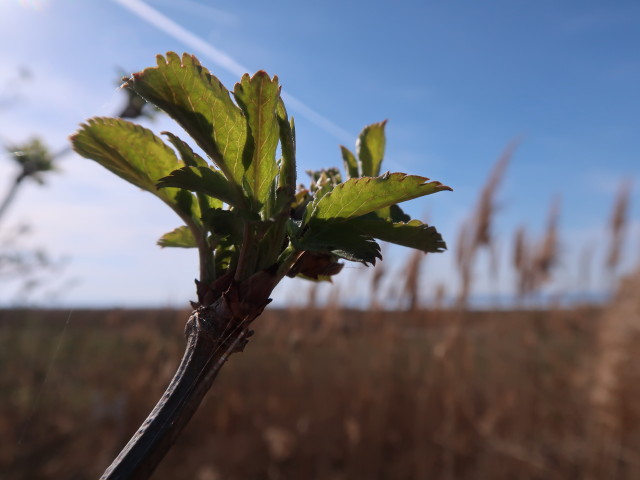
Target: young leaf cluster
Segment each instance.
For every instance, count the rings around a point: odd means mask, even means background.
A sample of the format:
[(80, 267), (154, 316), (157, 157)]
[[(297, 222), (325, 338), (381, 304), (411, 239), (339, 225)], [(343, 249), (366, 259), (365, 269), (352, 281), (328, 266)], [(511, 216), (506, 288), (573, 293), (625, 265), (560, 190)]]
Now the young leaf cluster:
[(313, 172), (310, 189), (296, 187), (295, 127), (282, 101), (278, 79), (260, 71), (251, 76), (245, 74), (230, 93), (193, 55), (169, 53), (157, 57), (157, 66), (135, 73), (126, 83), (126, 87), (171, 116), (187, 133), (203, 155), (175, 134), (164, 132), (165, 141), (146, 128), (121, 119), (99, 117), (88, 120), (72, 138), (74, 148), (80, 155), (94, 160), (131, 183), (157, 196), (178, 214), (184, 224), (159, 238), (162, 247), (198, 248), (200, 261), (199, 303), (210, 304), (234, 281), (240, 283), (260, 271), (268, 271), (278, 280), (285, 275), (322, 279), (340, 271), (340, 259), (374, 264), (381, 257), (378, 239), (429, 252), (440, 252), (446, 247), (435, 228), (408, 217), (396, 204), (451, 188), (426, 178), (400, 173), (379, 174), (385, 148), (384, 122), (367, 126), (358, 137), (355, 154), (341, 146), (347, 180), (343, 181), (337, 168)]

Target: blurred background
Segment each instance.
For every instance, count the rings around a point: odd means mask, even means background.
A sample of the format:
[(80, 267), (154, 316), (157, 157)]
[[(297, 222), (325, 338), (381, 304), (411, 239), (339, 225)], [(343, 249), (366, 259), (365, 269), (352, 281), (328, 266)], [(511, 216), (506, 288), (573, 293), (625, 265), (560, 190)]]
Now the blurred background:
[(183, 350), (182, 329), (195, 294), (196, 256), (191, 250), (157, 248), (156, 240), (181, 222), (156, 199), (70, 151), (68, 137), (90, 116), (123, 116), (157, 131), (179, 129), (164, 114), (138, 102), (120, 87), (122, 77), (155, 64), (155, 54), (190, 52), (230, 89), (243, 73), (262, 69), (280, 78), (288, 108), (296, 120), (299, 182), (308, 183), (305, 170), (342, 165), (339, 144), (353, 150), (358, 133), (367, 124), (388, 119), (385, 169), (427, 176), (455, 189), (405, 204), (404, 210), (438, 228), (448, 245), (448, 252), (426, 256), (386, 245), (376, 269), (350, 265), (329, 285), (287, 279), (274, 293), (273, 307), (256, 324), (257, 334), (246, 353), (233, 358), (192, 423), (154, 478), (533, 478), (640, 478), (640, 392), (636, 390), (640, 366), (633, 352), (640, 321), (640, 187), (640, 6), (636, 1), (489, 2), (458, 4), (439, 2), (246, 2), (190, 0), (0, 0), (0, 357), (3, 367), (0, 404), (0, 470), (9, 478), (94, 478), (102, 472), (162, 393)]

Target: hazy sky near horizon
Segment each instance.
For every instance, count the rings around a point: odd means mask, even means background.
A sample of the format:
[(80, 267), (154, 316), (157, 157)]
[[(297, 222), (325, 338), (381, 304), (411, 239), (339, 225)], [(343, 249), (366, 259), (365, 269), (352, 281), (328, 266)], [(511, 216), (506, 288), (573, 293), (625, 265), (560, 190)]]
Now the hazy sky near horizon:
[[(468, 216), (495, 161), (512, 139), (521, 139), (498, 196), (500, 208), (494, 230), (504, 253), (499, 280), (477, 283), (479, 293), (511, 293), (513, 288), (506, 257), (514, 230), (522, 224), (534, 235), (541, 235), (551, 201), (558, 195), (561, 200), (560, 234), (563, 255), (556, 290), (573, 289), (580, 276), (577, 260), (582, 252), (593, 252), (594, 271), (598, 271), (608, 239), (606, 224), (621, 181), (634, 181), (626, 262), (637, 262), (640, 239), (640, 11), (639, 2), (489, 0), (485, 2), (367, 1), (348, 2), (151, 0), (0, 0), (0, 142), (16, 143), (38, 134), (56, 151), (63, 149), (80, 122), (92, 116), (115, 114), (125, 100), (116, 83), (120, 72), (133, 72), (155, 64), (155, 55), (169, 51), (194, 53), (230, 90), (242, 71), (263, 69), (279, 77), (297, 125), (300, 180), (306, 182), (305, 170), (342, 164), (338, 144), (353, 148), (357, 134), (365, 125), (388, 118), (385, 169), (422, 175), (448, 184), (455, 189), (411, 202), (407, 209), (415, 216), (428, 218), (454, 247), (461, 221)], [(53, 256), (69, 258), (60, 278), (72, 279), (75, 285), (54, 301), (56, 305), (183, 305), (195, 296), (192, 281), (197, 273), (195, 252), (154, 246), (158, 237), (181, 223), (159, 200), (130, 186), (92, 162), (69, 153), (60, 162), (60, 172), (49, 176), (45, 188), (30, 184), (23, 189), (2, 224), (3, 231), (22, 222), (32, 227), (25, 246), (43, 247)], [(428, 258), (425, 288), (442, 283), (455, 290), (455, 250)], [(14, 173), (10, 162), (2, 160), (0, 192), (6, 191)], [(166, 117), (144, 124), (157, 131), (176, 129)], [(581, 287), (598, 291), (608, 280), (600, 275)], [(0, 286), (0, 305), (11, 301), (11, 286)], [(287, 297), (293, 284), (289, 282), (277, 295)], [(352, 279), (362, 274), (355, 267), (348, 272)], [(396, 260), (401, 253), (393, 249), (387, 255)]]

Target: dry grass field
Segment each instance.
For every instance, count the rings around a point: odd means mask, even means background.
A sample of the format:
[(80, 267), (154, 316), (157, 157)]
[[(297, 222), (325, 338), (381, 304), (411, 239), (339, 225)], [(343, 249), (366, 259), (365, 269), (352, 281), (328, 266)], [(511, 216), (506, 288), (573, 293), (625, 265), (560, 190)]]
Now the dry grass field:
[[(269, 309), (255, 323), (255, 334), (244, 353), (232, 356), (205, 401), (153, 477), (157, 479), (233, 480), (284, 479), (352, 480), (579, 479), (635, 480), (640, 478), (640, 355), (640, 269), (621, 282), (609, 304), (587, 307), (474, 311), (469, 306), (478, 251), (494, 249), (495, 194), (510, 157), (510, 150), (500, 159), (451, 252), (456, 257), (461, 287), (453, 303), (445, 308), (441, 290), (428, 310), (421, 307), (420, 256), (412, 256), (399, 280), (381, 264), (370, 277), (371, 299), (384, 298), (380, 286), (385, 275), (395, 277), (394, 312), (373, 301), (368, 310), (346, 310), (331, 295), (325, 308), (316, 307), (312, 289), (307, 308)], [(58, 479), (79, 480), (97, 478), (129, 439), (163, 392), (177, 366), (185, 346), (182, 331), (189, 312), (170, 310), (0, 310), (0, 477), (4, 480)], [(545, 234), (532, 240), (522, 228), (514, 234), (512, 262), (520, 306), (549, 282), (559, 262), (558, 203), (552, 203)], [(612, 211), (606, 260), (612, 283), (622, 258), (630, 190), (622, 188)]]
[[(255, 323), (256, 333), (245, 352), (232, 357), (201, 408), (153, 478), (230, 479), (636, 479), (640, 476), (640, 365), (631, 342), (640, 322), (637, 279), (630, 279), (608, 307), (542, 311), (480, 312), (456, 310), (397, 312), (300, 309), (268, 312)], [(184, 347), (181, 332), (188, 311), (1, 311), (0, 332), (2, 374), (0, 384), (0, 469), (3, 479), (96, 479), (138, 426), (170, 380)]]

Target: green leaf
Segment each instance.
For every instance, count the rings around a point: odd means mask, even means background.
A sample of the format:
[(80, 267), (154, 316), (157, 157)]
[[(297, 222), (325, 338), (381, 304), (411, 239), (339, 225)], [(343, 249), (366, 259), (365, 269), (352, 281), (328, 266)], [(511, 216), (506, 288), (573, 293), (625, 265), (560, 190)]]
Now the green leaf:
[(295, 142), (295, 125), (293, 119), (289, 120), (284, 103), (280, 97), (279, 99), (277, 112), (279, 127), (280, 142), (282, 153), (282, 157), (279, 163), (278, 188), (285, 192), (292, 202), (295, 194), (296, 182), (296, 162), (295, 151), (296, 147)]
[(311, 177), (311, 181), (309, 189), (312, 193), (312, 205), (305, 208), (304, 215), (304, 224), (311, 218), (314, 208), (323, 197), (329, 193), (336, 187), (341, 184), (341, 178), (339, 170), (334, 167), (327, 169), (323, 169), (315, 171), (309, 170), (306, 173)]
[(264, 205), (272, 193), (270, 187), (278, 172), (275, 156), (279, 138), (279, 128), (277, 111), (280, 99), (279, 95), (280, 89), (276, 75), (271, 79), (265, 71), (258, 71), (252, 78), (247, 73), (242, 77), (241, 81), (235, 85), (234, 96), (245, 115), (249, 128), (250, 134), (243, 158), (245, 173), (252, 192), (252, 197), (258, 201), (259, 205)]
[(236, 245), (242, 242), (243, 228), (245, 221), (237, 212), (218, 208), (212, 208), (203, 213), (203, 221), (208, 230), (218, 237), (229, 237), (230, 241)]
[(347, 260), (369, 264), (367, 263), (375, 264), (376, 259), (381, 258), (380, 247), (370, 236), (363, 235), (359, 232), (355, 230), (345, 229), (342, 223), (323, 222), (311, 227), (304, 233), (302, 238), (296, 243), (296, 248), (307, 251), (326, 253), (330, 253)]
[(194, 248), (197, 248), (197, 242), (191, 230), (186, 226), (181, 226), (165, 234), (158, 240), (157, 244), (162, 247)]
[(402, 222), (406, 223), (411, 221), (411, 217), (407, 214), (406, 214), (398, 205), (394, 204), (375, 211), (371, 214), (374, 215), (378, 218), (396, 223)]
[(182, 165), (171, 148), (149, 130), (124, 120), (98, 117), (88, 120), (71, 139), (75, 151), (82, 156), (94, 160), (112, 172), (140, 188), (156, 195), (175, 210), (186, 222), (197, 221), (200, 213), (194, 208), (193, 196), (189, 192), (172, 189), (157, 190), (156, 184), (160, 179)]
[(399, 206), (394, 204), (389, 207), (389, 214), (387, 218), (393, 222), (403, 222), (408, 223), (412, 218), (402, 210)]
[(399, 173), (387, 173), (378, 177), (364, 177), (350, 180), (338, 185), (331, 191), (307, 208), (313, 208), (312, 212), (306, 219), (305, 223), (316, 220), (326, 220), (338, 218), (346, 219), (360, 216), (400, 202), (446, 190), (452, 189), (436, 181), (431, 181), (427, 178)]
[(155, 185), (158, 180), (182, 165), (171, 148), (149, 130), (138, 125), (119, 119), (98, 117), (90, 119), (86, 124), (81, 125), (81, 129), (71, 138), (74, 150), (82, 156), (96, 161), (109, 170), (140, 188), (155, 193)]
[(276, 262), (281, 252), (282, 246), (286, 241), (286, 222), (290, 215), (292, 205), (295, 201), (296, 173), (295, 144), (295, 127), (293, 119), (289, 120), (283, 100), (279, 97), (276, 113), (279, 126), (279, 135), (282, 155), (277, 164), (278, 174), (271, 188), (275, 193), (275, 198), (271, 198), (267, 203), (264, 216), (274, 220), (274, 224), (269, 229), (265, 235), (260, 250), (258, 263), (267, 267)]
[[(194, 167), (204, 167), (208, 168), (209, 164), (199, 155), (193, 151), (189, 145), (171, 132), (160, 132), (166, 136), (178, 151), (182, 160), (187, 166)], [(198, 192), (196, 195), (198, 199), (200, 210), (205, 211), (211, 208), (220, 208), (223, 206), (223, 202), (217, 198)]]
[(381, 165), (384, 155), (386, 142), (384, 130), (387, 120), (369, 125), (362, 130), (356, 143), (356, 153), (360, 162), (362, 176), (370, 176), (374, 177), (379, 175)]
[(209, 167), (208, 163), (201, 156), (194, 152), (190, 146), (176, 135), (168, 131), (164, 131), (160, 133), (165, 135), (174, 146), (180, 155), (181, 158), (185, 165), (195, 167)]
[(215, 249), (215, 265), (216, 275), (218, 278), (222, 276), (230, 270), (231, 266), (236, 263), (236, 251), (232, 245), (223, 243)]
[(446, 250), (446, 245), (441, 236), (434, 227), (424, 224), (418, 220), (413, 220), (407, 223), (395, 223), (373, 218), (356, 218), (343, 223), (343, 228), (348, 229), (353, 229), (359, 233), (385, 241), (403, 246), (420, 250), (424, 252), (437, 253)]
[(193, 192), (202, 193), (214, 198), (216, 198), (227, 204), (234, 206), (238, 206), (242, 203), (239, 201), (237, 191), (233, 189), (229, 182), (220, 172), (207, 167), (192, 167), (186, 166), (173, 171), (167, 176), (160, 179), (157, 185), (160, 188), (173, 187), (186, 189)]
[(382, 256), (380, 252), (380, 246), (372, 239), (368, 239), (362, 236), (358, 237), (354, 236), (349, 243), (342, 243), (330, 252), (340, 258), (351, 261), (363, 263), (365, 265), (370, 264), (375, 265), (376, 259), (382, 259)]
[(168, 52), (165, 57), (157, 55), (157, 67), (148, 68), (133, 75), (126, 85), (143, 97), (163, 110), (179, 123), (228, 178), (240, 187), (244, 175), (243, 154), (247, 140), (247, 123), (241, 110), (232, 100), (228, 91), (215, 76), (202, 66), (194, 56), (185, 54), (180, 58), (175, 52)]
[(347, 179), (352, 178), (357, 178), (361, 176), (359, 170), (358, 161), (352, 152), (344, 146), (340, 146), (341, 151), (344, 163), (345, 170), (347, 174)]

